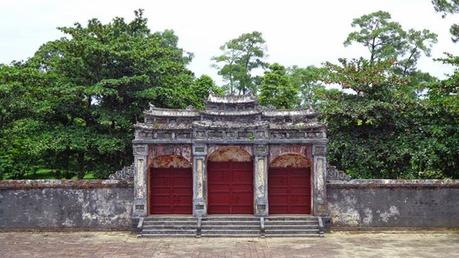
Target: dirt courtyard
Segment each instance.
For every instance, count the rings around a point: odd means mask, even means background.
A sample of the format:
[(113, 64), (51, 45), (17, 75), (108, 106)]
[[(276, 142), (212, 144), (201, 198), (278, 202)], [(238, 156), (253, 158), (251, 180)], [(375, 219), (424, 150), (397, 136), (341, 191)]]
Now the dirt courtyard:
[(323, 238), (137, 238), (134, 234), (126, 232), (0, 232), (0, 257), (162, 257), (287, 257), (416, 257), (459, 257), (459, 232), (455, 231), (432, 232), (428, 231), (416, 232), (367, 232), (363, 233), (343, 232), (329, 233)]

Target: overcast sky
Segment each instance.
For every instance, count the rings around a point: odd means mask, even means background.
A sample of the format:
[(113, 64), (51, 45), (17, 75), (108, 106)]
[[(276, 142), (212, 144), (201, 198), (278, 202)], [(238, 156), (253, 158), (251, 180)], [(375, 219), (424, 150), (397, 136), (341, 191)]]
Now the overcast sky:
[[(86, 24), (88, 19), (96, 17), (106, 23), (116, 16), (124, 17), (128, 21), (134, 17), (133, 10), (143, 7), (151, 30), (173, 29), (179, 37), (179, 45), (187, 51), (194, 53), (194, 60), (189, 68), (197, 74), (209, 74), (219, 82), (215, 69), (211, 67), (210, 58), (219, 53), (219, 47), (225, 42), (245, 32), (258, 31), (262, 32), (268, 46), (269, 62), (277, 62), (287, 66), (296, 65), (300, 66), (319, 65), (325, 61), (336, 62), (337, 58), (367, 56), (367, 51), (361, 47), (355, 46), (345, 48), (342, 43), (352, 29), (350, 25), (352, 19), (377, 10), (384, 10), (392, 14), (393, 20), (401, 23), (404, 29), (414, 28), (419, 30), (426, 28), (438, 34), (439, 42), (433, 48), (432, 57), (441, 57), (444, 51), (459, 54), (459, 47), (451, 42), (448, 29), (453, 22), (459, 22), (459, 16), (451, 16), (444, 19), (433, 10), (430, 0), (339, 0), (303, 1), (284, 0), (280, 1), (230, 0), (225, 1), (211, 0), (180, 1), (176, 0), (149, 1), (133, 0), (114, 1), (90, 0), (0, 0), (0, 63), (9, 63), (13, 60), (23, 60), (29, 58), (43, 43), (63, 36), (55, 28), (59, 26), (69, 26), (76, 22)], [(419, 64), (419, 68), (443, 79), (445, 73), (451, 72), (451, 67), (435, 62), (430, 58), (422, 58)]]

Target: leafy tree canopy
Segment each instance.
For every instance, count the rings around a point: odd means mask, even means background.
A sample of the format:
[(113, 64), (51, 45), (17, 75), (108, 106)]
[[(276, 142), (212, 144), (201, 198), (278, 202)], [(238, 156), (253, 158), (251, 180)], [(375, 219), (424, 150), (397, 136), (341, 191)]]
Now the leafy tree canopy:
[(264, 61), (266, 48), (264, 40), (260, 32), (255, 31), (250, 33), (245, 33), (236, 38), (225, 43), (220, 49), (223, 53), (221, 55), (213, 57), (214, 65), (218, 70), (219, 68), (218, 74), (222, 76), (227, 83), (226, 88), (230, 94), (246, 94), (248, 93), (257, 94), (257, 78), (251, 73), (254, 69), (266, 67)]
[(143, 110), (147, 109), (149, 101), (158, 107), (184, 108), (189, 105), (203, 108), (203, 101), (212, 90), (218, 93), (219, 89), (207, 75), (196, 79), (191, 71), (185, 68), (193, 56), (177, 47), (178, 39), (173, 31), (151, 32), (141, 10), (137, 10), (133, 21), (127, 22), (122, 18), (115, 18), (105, 25), (96, 19), (91, 19), (86, 26), (77, 23), (70, 27), (59, 28), (66, 36), (46, 43), (26, 62), (0, 66), (0, 149), (1, 171), (19, 178), (40, 168), (44, 167), (55, 171), (57, 176), (71, 177), (75, 175), (81, 178), (90, 171), (97, 177), (104, 177), (109, 173), (131, 162), (131, 142), (133, 135), (132, 125), (141, 119)]

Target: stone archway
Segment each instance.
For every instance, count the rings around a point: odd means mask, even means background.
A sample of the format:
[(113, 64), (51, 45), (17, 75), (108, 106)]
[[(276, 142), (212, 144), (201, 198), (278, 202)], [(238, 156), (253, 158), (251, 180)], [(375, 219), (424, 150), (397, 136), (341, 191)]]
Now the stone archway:
[(270, 214), (311, 214), (312, 193), (311, 189), (312, 189), (311, 163), (309, 159), (297, 153), (287, 153), (273, 158), (268, 171), (268, 198)]
[(151, 160), (151, 164), (149, 172), (149, 214), (192, 214), (192, 198), (193, 192), (192, 171), (192, 167), (190, 162), (182, 156), (172, 155), (161, 155)]
[(208, 157), (207, 167), (208, 185), (208, 214), (253, 214), (253, 167), (252, 156), (245, 150), (241, 147), (237, 146), (225, 146), (215, 149)]

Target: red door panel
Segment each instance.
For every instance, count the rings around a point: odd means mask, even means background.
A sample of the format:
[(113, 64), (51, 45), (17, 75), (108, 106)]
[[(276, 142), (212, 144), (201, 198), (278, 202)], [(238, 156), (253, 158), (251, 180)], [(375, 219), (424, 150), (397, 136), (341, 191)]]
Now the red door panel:
[(311, 214), (311, 179), (310, 168), (270, 168), (268, 178), (268, 188), (269, 210), (270, 214)]
[(208, 184), (208, 214), (253, 214), (253, 162), (213, 162), (209, 161), (207, 166)]
[(192, 168), (152, 168), (150, 172), (150, 214), (192, 214)]

